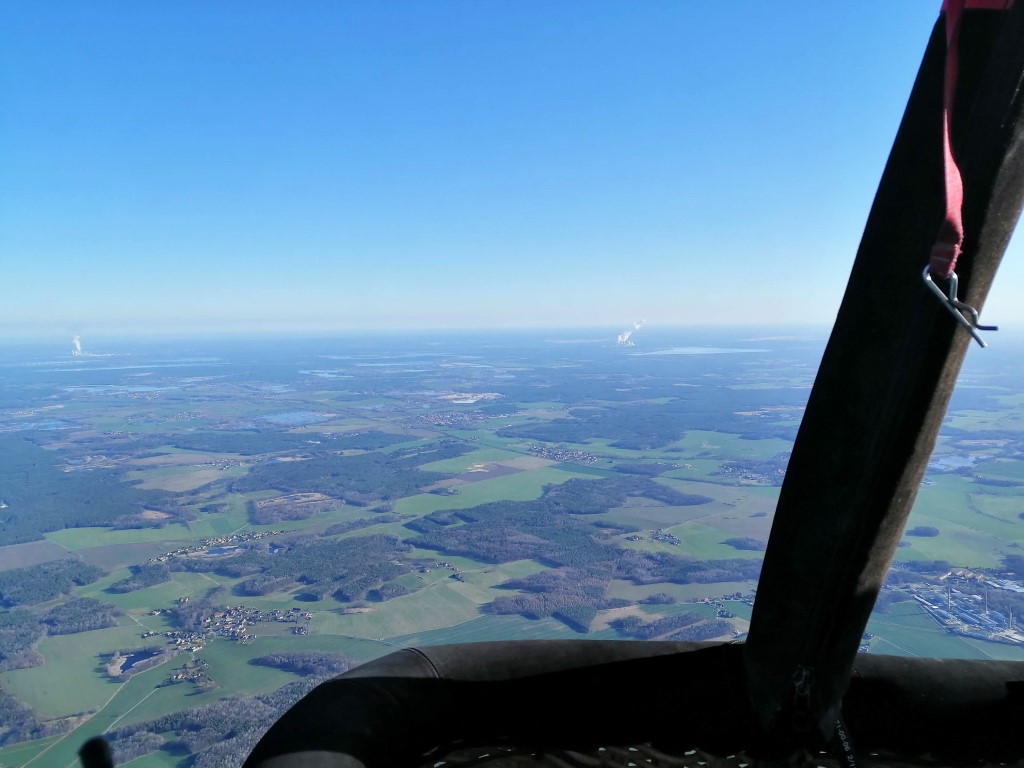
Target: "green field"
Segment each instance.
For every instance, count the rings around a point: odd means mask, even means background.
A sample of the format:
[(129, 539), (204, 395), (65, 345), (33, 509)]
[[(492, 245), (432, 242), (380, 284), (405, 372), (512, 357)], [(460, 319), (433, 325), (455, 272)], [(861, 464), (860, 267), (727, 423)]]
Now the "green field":
[(1024, 498), (1014, 495), (997, 495), (990, 493), (971, 493), (970, 501), (974, 508), (982, 515), (993, 517), (1019, 527), (1024, 525), (1024, 520), (1021, 516), (1024, 512)]
[[(873, 614), (866, 630), (876, 636), (870, 642), (871, 652), (892, 655), (976, 659), (988, 658), (989, 656), (963, 639), (949, 634), (939, 627), (915, 601), (893, 604), (886, 614)], [(993, 647), (999, 647), (997, 643), (990, 643)]]
[(31, 566), (40, 563), (61, 559), (67, 556), (67, 551), (52, 541), (44, 540), (0, 547), (0, 571)]
[(218, 575), (181, 572), (172, 573), (170, 581), (165, 583), (127, 593), (113, 593), (105, 591), (110, 584), (129, 575), (127, 571), (117, 571), (86, 587), (80, 588), (75, 592), (84, 597), (93, 597), (114, 605), (126, 611), (144, 611), (154, 608), (170, 608), (180, 596), (194, 598), (204, 596), (219, 585), (237, 582)]
[(45, 657), (45, 663), (41, 667), (11, 671), (0, 674), (0, 682), (13, 695), (31, 706), (45, 717), (59, 717), (99, 710), (122, 684), (105, 677), (102, 671), (102, 656), (118, 649), (148, 646), (163, 647), (163, 638), (141, 639), (141, 628), (134, 624), (75, 634), (46, 637), (39, 643), (38, 651)]
[(422, 465), (418, 468), (423, 470), (454, 474), (464, 473), (476, 464), (488, 464), (518, 458), (523, 454), (498, 448), (484, 448), (450, 459), (438, 461)]
[(904, 546), (897, 550), (896, 559), (902, 561), (925, 560), (945, 560), (958, 565), (982, 567), (999, 567), (999, 556), (1012, 552), (1021, 539), (1021, 521), (1012, 518), (1016, 497), (988, 493), (988, 487), (971, 482), (971, 478), (958, 475), (938, 475), (920, 491), (907, 525), (908, 530), (921, 526), (936, 527), (940, 533), (935, 537), (904, 536)]
[(161, 750), (141, 757), (124, 764), (133, 768), (179, 768), (181, 762), (181, 758), (161, 749)]
[(587, 477), (587, 474), (546, 467), (459, 486), (457, 495), (420, 494), (401, 499), (395, 503), (395, 512), (419, 516), (443, 509), (464, 509), (490, 502), (502, 500), (512, 500), (523, 501), (539, 498), (546, 485), (563, 483), (575, 477)]
[(217, 689), (207, 692), (197, 692), (190, 683), (181, 683), (158, 688), (120, 721), (118, 725), (127, 725), (152, 719), (186, 708), (211, 703), (226, 696), (255, 695), (273, 690), (298, 678), (285, 671), (249, 663), (253, 659), (275, 652), (308, 650), (343, 653), (362, 663), (389, 651), (388, 645), (358, 639), (310, 635), (299, 637), (289, 635), (285, 637), (259, 637), (250, 645), (239, 645), (226, 641), (215, 641), (196, 654), (184, 654), (164, 666), (160, 680), (164, 679), (172, 668), (179, 666), (192, 657), (204, 659), (209, 664), (208, 673), (217, 682)]
[[(300, 648), (343, 652), (360, 661), (364, 661), (387, 652), (389, 648), (382, 644), (342, 638), (289, 638), (261, 638), (248, 647), (216, 641), (197, 655), (209, 661), (211, 676), (218, 682), (218, 689), (205, 693), (195, 693), (189, 684), (158, 687), (170, 669), (183, 663), (187, 655), (135, 676), (125, 684), (111, 684), (105, 703), (97, 714), (76, 730), (51, 741), (45, 754), (39, 755), (33, 764), (41, 766), (65, 766), (77, 763), (76, 754), (78, 748), (86, 739), (118, 726), (147, 720), (189, 707), (200, 706), (230, 695), (252, 695), (270, 691), (296, 678), (285, 671), (248, 664), (250, 659), (276, 651)], [(158, 767), (177, 763), (157, 762)], [(30, 746), (38, 749), (34, 741)]]
[(350, 615), (322, 611), (315, 614), (310, 630), (311, 634), (329, 634), (365, 638), (380, 639), (459, 624), (475, 618), (479, 615), (477, 603), (446, 582), (424, 588), (415, 593), (377, 604), (372, 604), (372, 612)]
[(682, 464), (681, 468), (669, 471), (663, 474), (663, 477), (688, 481), (702, 481), (716, 483), (724, 483), (726, 478), (721, 475), (721, 468), (724, 460), (720, 459), (696, 458), (675, 459), (673, 463)]
[(517, 616), (483, 615), (455, 626), (429, 631), (421, 631), (388, 638), (389, 642), (402, 646), (422, 646), (452, 643), (510, 640), (545, 639), (578, 639), (582, 637), (592, 638), (596, 635), (581, 635), (575, 632), (562, 623), (552, 618), (532, 620)]
[(607, 592), (608, 598), (620, 598), (638, 601), (658, 593), (667, 593), (673, 596), (680, 603), (695, 600), (718, 597), (736, 592), (747, 593), (755, 586), (755, 582), (728, 582), (689, 584), (680, 584), (662, 583), (642, 585), (636, 585), (629, 581), (615, 580), (611, 584)]
[(166, 542), (170, 550), (178, 544), (185, 544), (200, 538), (212, 538), (215, 534), (207, 523), (206, 530), (197, 530), (197, 526), (187, 526), (179, 524), (172, 524), (158, 528), (150, 528), (118, 530), (104, 527), (70, 528), (46, 534), (46, 538), (71, 551), (75, 551), (97, 547), (150, 542)]
[(949, 417), (948, 424), (955, 428), (972, 432), (983, 433), (993, 431), (1024, 432), (1024, 415), (1018, 410), (1008, 410), (999, 411), (960, 410)]
[(775, 438), (755, 440), (746, 439), (734, 434), (694, 430), (688, 432), (682, 439), (662, 449), (661, 453), (671, 453), (678, 457), (697, 458), (717, 457), (733, 460), (749, 459), (760, 460), (770, 459), (778, 454), (792, 450), (792, 442)]
[(0, 768), (19, 768), (34, 758), (43, 750), (55, 743), (59, 737), (50, 737), (29, 742), (25, 742), (0, 748)]
[(165, 542), (155, 541), (141, 543), (93, 547), (85, 549), (77, 550), (74, 554), (89, 563), (111, 572), (136, 564), (145, 562), (181, 545), (195, 543), (193, 542)]
[[(43, 716), (92, 715), (70, 735), (0, 749), (0, 766), (73, 767), (77, 748), (88, 736), (231, 697), (265, 693), (297, 679), (290, 673), (249, 663), (271, 651), (338, 651), (362, 662), (406, 646), (501, 640), (622, 638), (608, 623), (630, 615), (650, 620), (685, 611), (715, 617), (715, 600), (733, 614), (732, 627), (745, 632), (752, 608), (724, 595), (751, 595), (755, 582), (637, 584), (612, 578), (602, 596), (630, 603), (599, 612), (586, 635), (551, 617), (538, 620), (491, 613), (488, 606), (497, 596), (518, 594), (501, 584), (548, 570), (550, 564), (531, 559), (498, 564), (417, 548), (392, 554), (398, 568), (389, 582), (410, 592), (385, 602), (339, 603), (329, 580), (323, 581), (329, 596), (312, 603), (295, 599), (310, 587), (296, 582), (275, 584), (279, 591), (252, 597), (238, 587), (246, 577), (174, 571), (169, 582), (122, 595), (105, 591), (135, 566), (173, 549), (241, 531), (284, 531), (280, 537), (252, 543), (257, 564), (292, 536), (321, 536), (331, 525), (393, 511), (402, 518), (331, 536), (334, 543), (379, 534), (414, 540), (418, 534), (404, 524), (434, 511), (465, 509), (492, 502), (537, 500), (547, 486), (578, 478), (620, 477), (656, 464), (654, 483), (711, 499), (710, 503), (673, 507), (644, 497), (629, 497), (601, 514), (572, 517), (574, 535), (590, 522), (634, 526), (641, 538), (631, 543), (625, 531), (593, 528), (594, 539), (629, 549), (707, 560), (760, 559), (764, 552), (737, 549), (723, 542), (734, 537), (767, 540), (780, 489), (738, 480), (729, 463), (764, 462), (792, 449), (791, 441), (777, 437), (749, 440), (732, 433), (688, 429), (676, 406), (714, 388), (716, 393), (692, 412), (694, 425), (722, 423), (755, 435), (786, 435), (776, 426), (798, 423), (802, 395), (780, 390), (808, 385), (814, 365), (720, 359), (660, 360), (623, 356), (593, 347), (571, 366), (573, 353), (546, 349), (535, 366), (515, 351), (482, 353), (495, 367), (447, 364), (448, 339), (421, 362), (391, 368), (374, 340), (347, 358), (325, 340), (304, 362), (263, 369), (260, 362), (156, 395), (48, 392), (74, 430), (26, 436), (62, 469), (102, 459), (117, 466), (96, 492), (121, 515), (147, 508), (187, 510), (194, 520), (153, 529), (117, 530), (95, 525), (111, 517), (78, 515), (82, 528), (47, 525), (44, 540), (0, 548), (0, 571), (76, 555), (107, 574), (72, 592), (119, 608), (116, 628), (41, 639), (44, 666), (0, 674), (0, 684)], [(946, 431), (907, 527), (934, 526), (937, 537), (905, 536), (897, 560), (946, 560), (956, 565), (995, 567), (1024, 543), (1024, 461), (1017, 455), (1014, 436), (1024, 434), (1024, 396), (1005, 386), (1005, 377), (970, 395), (971, 408), (951, 413), (946, 426), (978, 434)], [(213, 638), (195, 656), (206, 661), (216, 688), (201, 692), (189, 683), (165, 685), (169, 672), (192, 658), (189, 651), (122, 684), (105, 678), (100, 660), (115, 649), (167, 642), (163, 636), (142, 640), (142, 632), (176, 629), (172, 614), (149, 615), (187, 596), (196, 602), (220, 587), (217, 603), (266, 609), (298, 607), (311, 614), (307, 635), (292, 635), (293, 623), (266, 621), (249, 627), (249, 645)], [(870, 618), (871, 652), (966, 658), (1024, 658), (1024, 648), (950, 636), (911, 600)], [(278, 481), (231, 484), (264, 461), (319, 459), (310, 482), (326, 480), (351, 503), (309, 518), (255, 526), (248, 520), (250, 503), (282, 495)], [(376, 449), (381, 456), (421, 452), (402, 469), (460, 476), (437, 483), (438, 492), (396, 498), (417, 485), (403, 483), (384, 493), (387, 480), (337, 474), (359, 463), (348, 460), (379, 440), (352, 438), (356, 431), (382, 431), (402, 441)], [(681, 438), (651, 451), (620, 448), (613, 443), (642, 444), (632, 423), (594, 421), (596, 435), (561, 424), (545, 434), (553, 419), (636, 413), (647, 406), (678, 424), (661, 439)], [(492, 417), (477, 404), (452, 404), (445, 393), (500, 391), (520, 410), (508, 417)], [(332, 361), (314, 365), (347, 370), (346, 380), (318, 382), (306, 374), (282, 386), (287, 374), (321, 357)], [(263, 416), (306, 410), (338, 414), (329, 421), (297, 426), (266, 421)], [(190, 758), (162, 751), (129, 763), (134, 768), (178, 768)], [(572, 436), (574, 444), (496, 434), (511, 424), (547, 426), (519, 434)], [(246, 450), (246, 455), (209, 453), (171, 447), (171, 442)], [(295, 569), (313, 583), (330, 555)], [(101, 472), (54, 474), (70, 487)], [(157, 369), (149, 381), (172, 385), (179, 372)], [(530, 537), (528, 526), (510, 517), (508, 536)], [(509, 475), (469, 471), (496, 464), (519, 470)], [(640, 602), (659, 592), (671, 595), (676, 603), (652, 605)], [(553, 458), (575, 448), (586, 453), (578, 464)], [(657, 528), (679, 537), (679, 546), (653, 540)], [(29, 607), (40, 614), (63, 602), (63, 597)], [(502, 546), (501, 529), (488, 542), (488, 556)], [(134, 493), (141, 499), (134, 507), (113, 505)], [(965, 455), (976, 463), (948, 473)], [(550, 397), (550, 401), (513, 401), (518, 397)], [(608, 579), (607, 559), (595, 579)]]

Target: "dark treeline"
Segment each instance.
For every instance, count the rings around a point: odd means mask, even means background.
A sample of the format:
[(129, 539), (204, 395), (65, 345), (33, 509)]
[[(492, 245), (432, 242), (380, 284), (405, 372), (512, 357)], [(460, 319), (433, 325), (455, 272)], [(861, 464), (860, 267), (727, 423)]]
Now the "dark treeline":
[(732, 547), (737, 550), (752, 551), (766, 551), (767, 547), (767, 543), (765, 540), (747, 537), (737, 537), (724, 540), (722, 543)]
[(400, 515), (384, 512), (371, 517), (359, 518), (335, 524), (329, 527), (323, 532), (322, 536), (333, 536), (347, 533), (356, 530), (374, 525), (399, 522), (405, 518)]
[[(580, 444), (594, 438), (609, 439), (614, 447), (642, 450), (662, 448), (682, 438), (688, 430), (733, 433), (749, 439), (777, 438), (794, 440), (796, 431), (795, 426), (774, 424), (768, 421), (741, 416), (741, 412), (755, 409), (764, 403), (768, 397), (776, 398), (779, 405), (804, 406), (806, 394), (799, 390), (781, 389), (757, 392), (757, 399), (753, 400), (750, 391), (708, 386), (696, 388), (685, 398), (675, 397), (668, 403), (625, 403), (600, 409), (578, 408), (570, 410), (570, 418), (507, 427), (498, 431), (501, 436), (533, 439), (550, 442)], [(609, 400), (613, 395), (605, 384), (596, 399)], [(558, 391), (545, 392), (545, 399), (560, 400)], [(567, 393), (569, 402), (579, 403), (578, 393)]]
[(0, 605), (11, 607), (22, 605), (30, 605), (47, 601), (69, 592), (75, 586), (82, 586), (90, 583), (104, 575), (104, 571), (97, 567), (76, 559), (68, 559), (0, 572)]
[(8, 745), (55, 735), (65, 732), (71, 728), (73, 724), (70, 718), (46, 721), (40, 720), (30, 708), (12, 696), (0, 685), (0, 747)]
[(650, 595), (640, 601), (641, 604), (658, 605), (664, 605), (675, 604), (677, 601), (675, 597), (668, 593), (664, 592), (658, 592)]
[(653, 477), (678, 468), (677, 465), (655, 462), (648, 463), (620, 463), (615, 466), (616, 470), (623, 473)]
[(128, 736), (116, 740), (111, 744), (113, 760), (115, 765), (120, 765), (158, 750), (162, 748), (164, 744), (163, 738), (157, 734), (146, 731), (139, 731)]
[(702, 621), (703, 617), (695, 612), (683, 612), (670, 615), (651, 622), (645, 622), (640, 616), (632, 615), (610, 622), (610, 626), (618, 632), (628, 637), (645, 640), (649, 640), (692, 625)]
[(411, 594), (410, 590), (403, 586), (393, 582), (383, 584), (383, 585), (376, 589), (372, 589), (367, 592), (367, 600), (374, 602), (385, 602), (389, 600), (409, 594)]
[[(313, 676), (260, 696), (228, 698), (206, 706), (188, 709), (156, 719), (120, 728), (108, 734), (116, 753), (122, 743), (134, 745), (137, 734), (160, 734), (169, 739), (167, 747), (175, 752), (190, 755), (188, 765), (192, 768), (238, 768), (263, 734), (283, 711), (324, 679)], [(147, 736), (145, 744), (156, 745)]]
[(171, 579), (171, 570), (163, 563), (148, 563), (130, 566), (131, 575), (108, 586), (107, 591), (114, 593), (124, 593), (134, 591), (167, 582)]
[(672, 641), (695, 642), (710, 640), (733, 632), (732, 624), (723, 619), (714, 619), (681, 629), (669, 635), (667, 639)]
[(46, 631), (35, 613), (22, 609), (0, 613), (0, 672), (42, 665), (44, 659), (35, 649), (36, 643), (45, 635)]
[(303, 677), (312, 675), (321, 676), (332, 676), (340, 674), (355, 666), (356, 662), (341, 653), (305, 651), (270, 654), (251, 660), (251, 664), (281, 669)]
[(664, 553), (630, 551), (623, 551), (617, 564), (618, 578), (628, 579), (637, 584), (652, 584), (666, 582), (682, 584), (756, 580), (760, 573), (761, 561), (756, 559), (736, 558), (713, 560), (703, 560)]
[(543, 508), (538, 509), (536, 502), (493, 502), (458, 513), (468, 524), (456, 527), (438, 528), (409, 540), (413, 545), (446, 553), (466, 556), (486, 562), (498, 563), (524, 559), (535, 559), (552, 566), (585, 567), (614, 560), (616, 551), (608, 542), (598, 541), (596, 537), (607, 536), (599, 529), (570, 516), (555, 514)]
[[(37, 666), (44, 664), (44, 657), (35, 650), (36, 644), (47, 634), (66, 634), (104, 628), (116, 625), (115, 607), (90, 598), (75, 598), (42, 614), (24, 609), (0, 612), (0, 672)], [(68, 719), (40, 720), (30, 708), (15, 699), (0, 687), (0, 745), (40, 738), (64, 732), (72, 726)]]
[(488, 607), (495, 613), (515, 613), (534, 618), (553, 616), (579, 631), (586, 631), (596, 612), (621, 604), (603, 597), (612, 577), (631, 579), (637, 583), (747, 580), (759, 571), (760, 563), (743, 560), (702, 561), (673, 555), (652, 555), (617, 548), (612, 530), (590, 523), (587, 517), (621, 505), (630, 496), (642, 496), (677, 506), (709, 502), (706, 497), (683, 494), (646, 477), (623, 475), (600, 479), (573, 479), (560, 485), (548, 486), (540, 499), (529, 501), (497, 501), (462, 510), (447, 510), (427, 515), (419, 521), (426, 529), (421, 535), (409, 540), (413, 545), (496, 563), (530, 558), (559, 569), (504, 583), (503, 587), (522, 590), (522, 594), (498, 597)]
[(331, 592), (340, 601), (345, 602), (363, 599), (368, 591), (412, 569), (401, 559), (411, 548), (394, 536), (373, 535), (343, 539), (323, 539), (312, 537), (298, 537), (278, 544), (273, 555), (264, 544), (244, 549), (240, 554), (218, 559), (178, 558), (170, 563), (172, 568), (201, 572), (216, 572), (232, 578), (248, 577), (235, 588), (243, 595), (263, 595), (286, 588), (296, 583), (307, 586), (299, 598), (318, 601)]
[(271, 428), (231, 431), (211, 431), (172, 435), (168, 443), (177, 448), (212, 453), (229, 453), (249, 456), (292, 451), (314, 452), (328, 450), (334, 451), (352, 449), (371, 451), (414, 439), (409, 436), (373, 431), (335, 435), (325, 434), (318, 435), (319, 447), (309, 444), (309, 436)]
[[(547, 486), (540, 499), (529, 501), (497, 501), (462, 510), (440, 512), (425, 516), (422, 520), (435, 527), (410, 541), (415, 545), (455, 554), (462, 554), (489, 562), (503, 562), (532, 558), (555, 566), (584, 567), (597, 563), (605, 563), (615, 558), (615, 550), (604, 540), (609, 532), (574, 516), (599, 514), (622, 504), (630, 496), (640, 496), (678, 506), (708, 503), (708, 497), (681, 493), (646, 477), (616, 476), (596, 480), (574, 478), (562, 484)], [(452, 526), (453, 518), (464, 521), (466, 525)]]
[(545, 489), (543, 499), (551, 511), (575, 514), (596, 514), (621, 505), (631, 496), (643, 497), (673, 506), (690, 506), (710, 503), (713, 499), (702, 495), (682, 493), (670, 487), (644, 477), (619, 476), (595, 480), (574, 478), (562, 484), (549, 486)]
[(49, 635), (69, 634), (113, 627), (117, 624), (115, 616), (118, 612), (115, 606), (90, 598), (74, 598), (52, 609), (42, 617), (41, 621)]
[(629, 603), (623, 600), (607, 599), (604, 595), (611, 578), (611, 566), (600, 569), (582, 570), (570, 568), (552, 569), (523, 578), (510, 580), (500, 586), (504, 588), (523, 590), (524, 593), (498, 597), (490, 605), (490, 611), (499, 614), (518, 614), (535, 619), (553, 616), (577, 631), (586, 632), (598, 610), (623, 606)]
[(238, 454), (247, 456), (309, 448), (308, 436), (270, 429), (263, 430), (210, 431), (181, 434), (169, 436), (168, 444), (181, 449), (210, 453), (223, 453)]
[(282, 521), (291, 520), (304, 520), (314, 515), (333, 511), (342, 508), (345, 504), (344, 500), (330, 499), (325, 499), (320, 501), (291, 504), (277, 504), (261, 506), (254, 502), (250, 501), (247, 506), (249, 522), (256, 525), (272, 525)]
[(1006, 555), (1002, 558), (1004, 567), (1013, 575), (1017, 578), (1024, 579), (1024, 556), (1020, 555)]
[(52, 453), (20, 437), (0, 434), (0, 496), (8, 506), (0, 517), (0, 541), (9, 544), (38, 540), (47, 532), (77, 527), (110, 525), (133, 518), (147, 507), (177, 511), (165, 494), (143, 490), (122, 481), (120, 475), (115, 471), (63, 472), (56, 464)]
[(549, 442), (580, 444), (594, 438), (612, 439), (614, 447), (642, 450), (661, 448), (682, 438), (685, 434), (686, 420), (675, 413), (667, 419), (661, 409), (652, 406), (623, 405), (613, 410), (573, 409), (569, 413), (572, 418), (554, 420), (541, 423), (529, 423), (500, 429), (497, 434), (503, 437), (526, 438)]
[(733, 631), (731, 623), (723, 619), (704, 620), (699, 614), (692, 612), (683, 612), (664, 617), (651, 622), (646, 622), (639, 616), (630, 616), (610, 622), (610, 626), (622, 635), (635, 639), (648, 640), (664, 637), (669, 640), (694, 642), (716, 638)]
[(440, 473), (417, 470), (418, 465), (459, 455), (470, 449), (466, 445), (450, 441), (444, 441), (433, 445), (386, 454), (372, 452), (348, 456), (331, 454), (321, 455), (299, 462), (266, 462), (258, 465), (245, 477), (235, 481), (232, 486), (238, 493), (272, 488), (291, 493), (299, 492), (320, 493), (357, 505), (364, 505), (375, 501), (395, 499), (417, 493), (423, 487), (434, 483), (448, 476)]
[[(457, 524), (464, 521), (459, 518), (450, 510), (440, 510), (429, 514), (422, 518), (427, 520), (435, 526), (445, 526)], [(427, 526), (432, 530), (434, 526)]]

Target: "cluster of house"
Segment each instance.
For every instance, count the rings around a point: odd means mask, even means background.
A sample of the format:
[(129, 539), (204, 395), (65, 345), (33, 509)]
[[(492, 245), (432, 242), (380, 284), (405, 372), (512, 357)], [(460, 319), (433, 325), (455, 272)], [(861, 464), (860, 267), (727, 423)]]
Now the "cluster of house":
[(199, 687), (206, 687), (214, 683), (213, 679), (208, 675), (208, 662), (202, 659), (193, 659), (172, 671), (165, 682), (168, 684), (174, 684), (186, 682), (190, 682)]
[(737, 480), (742, 483), (763, 486), (781, 485), (786, 473), (786, 468), (782, 466), (776, 467), (763, 467), (764, 462), (758, 462), (758, 467), (746, 466), (741, 462), (723, 463), (718, 474)]
[[(299, 608), (266, 610), (240, 605), (235, 607), (218, 609), (202, 620), (202, 628), (195, 630), (170, 630), (163, 633), (168, 643), (174, 646), (176, 650), (193, 652), (200, 651), (208, 640), (214, 637), (221, 637), (242, 644), (252, 643), (255, 637), (249, 632), (254, 624), (262, 622), (290, 623), (300, 625), (312, 619), (312, 613)], [(305, 625), (292, 627), (292, 634), (303, 635), (308, 634), (308, 629)], [(143, 633), (142, 638), (153, 637), (160, 633), (150, 630)], [(189, 597), (182, 597), (177, 601), (180, 606), (189, 603)], [(160, 615), (165, 609), (155, 609), (149, 615)]]
[(651, 536), (652, 540), (675, 546), (681, 545), (681, 541), (679, 538), (663, 529), (656, 529)]
[(439, 427), (458, 428), (468, 427), (482, 421), (485, 417), (481, 414), (469, 412), (447, 411), (423, 414), (417, 417), (417, 422), (422, 425)]
[(198, 543), (167, 552), (149, 560), (150, 563), (166, 562), (177, 557), (206, 553), (211, 549), (234, 547), (245, 542), (270, 536), (279, 535), (286, 532), (279, 530), (257, 531), (241, 532), (219, 537), (203, 540)]
[[(312, 613), (297, 608), (265, 610), (241, 605), (235, 607), (218, 610), (203, 621), (204, 632), (210, 635), (222, 637), (240, 643), (250, 643), (253, 639), (250, 630), (254, 624), (262, 622), (273, 622), (298, 624), (312, 619)], [(303, 626), (292, 628), (292, 634), (306, 634), (306, 632), (296, 632), (295, 629), (307, 629)]]
[(449, 561), (438, 561), (429, 566), (422, 566), (418, 569), (419, 573), (430, 573), (432, 570), (445, 569), (451, 570), (457, 572), (460, 570), (455, 564)]
[(164, 638), (178, 650), (183, 651), (196, 652), (202, 650), (207, 639), (203, 632), (179, 630), (171, 630), (164, 633)]
[(600, 460), (599, 456), (582, 450), (574, 449), (558, 449), (536, 444), (530, 446), (528, 449), (531, 454), (547, 459), (565, 463), (588, 464), (592, 464)]

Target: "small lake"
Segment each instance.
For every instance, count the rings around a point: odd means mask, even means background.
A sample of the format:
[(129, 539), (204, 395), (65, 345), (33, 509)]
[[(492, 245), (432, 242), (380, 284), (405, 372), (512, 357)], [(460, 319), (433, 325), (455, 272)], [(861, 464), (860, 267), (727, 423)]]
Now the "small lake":
[(134, 652), (128, 655), (121, 668), (122, 674), (127, 671), (131, 670), (134, 666), (144, 661), (148, 660), (157, 656), (160, 652), (160, 648), (152, 648)]

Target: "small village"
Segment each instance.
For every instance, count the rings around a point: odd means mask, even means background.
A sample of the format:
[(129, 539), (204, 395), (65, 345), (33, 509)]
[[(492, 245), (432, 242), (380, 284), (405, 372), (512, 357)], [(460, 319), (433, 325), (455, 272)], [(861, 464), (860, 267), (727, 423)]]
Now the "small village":
[(546, 446), (535, 444), (527, 448), (531, 454), (554, 461), (589, 465), (599, 461), (600, 457), (594, 454), (581, 450), (576, 449), (570, 450), (553, 448)]
[[(145, 639), (162, 634), (177, 651), (200, 652), (209, 640), (218, 637), (242, 644), (249, 644), (255, 641), (251, 629), (258, 623), (281, 623), (292, 624), (291, 635), (308, 635), (307, 623), (312, 619), (312, 613), (299, 608), (266, 610), (240, 605), (230, 608), (219, 608), (202, 620), (202, 628), (195, 630), (170, 630), (160, 633), (149, 629), (141, 635)], [(170, 613), (172, 609), (157, 609), (150, 612), (153, 616)], [(179, 606), (187, 605), (191, 598), (181, 597), (177, 602)]]
[(454, 411), (446, 411), (420, 415), (416, 417), (416, 423), (422, 426), (456, 428), (470, 428), (484, 420), (485, 416), (478, 413)]
[[(649, 536), (651, 540), (674, 546), (681, 546), (681, 540), (676, 536), (663, 529), (655, 529)], [(625, 541), (636, 542), (643, 541), (646, 537), (642, 534), (638, 533), (630, 534), (625, 537)]]
[[(254, 531), (240, 532), (204, 540), (196, 544), (164, 553), (148, 560), (149, 563), (164, 563), (176, 557), (196, 555), (218, 555), (229, 554), (234, 549), (228, 549), (249, 541), (256, 540), (285, 533), (281, 530), (272, 530), (270, 531)], [(212, 550), (222, 549), (227, 551), (217, 551), (209, 552)]]
[(197, 690), (208, 690), (216, 686), (216, 682), (208, 673), (209, 663), (198, 657), (173, 670), (165, 681), (163, 685), (171, 685), (188, 682), (192, 684)]

